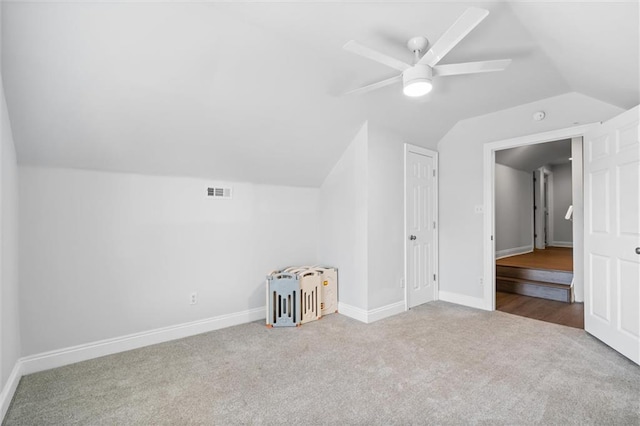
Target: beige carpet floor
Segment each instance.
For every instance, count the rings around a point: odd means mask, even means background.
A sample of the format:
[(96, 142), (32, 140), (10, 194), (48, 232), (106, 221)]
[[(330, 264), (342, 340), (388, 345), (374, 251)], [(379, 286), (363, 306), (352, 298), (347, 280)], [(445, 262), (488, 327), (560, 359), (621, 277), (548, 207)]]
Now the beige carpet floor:
[(23, 377), (5, 420), (5, 425), (87, 425), (276, 424), (306, 425), (445, 424), (558, 424), (640, 425), (640, 368), (583, 331), (498, 312), (487, 312), (436, 301), (382, 321), (367, 325), (335, 313), (300, 328), (268, 329), (260, 321), (71, 365)]

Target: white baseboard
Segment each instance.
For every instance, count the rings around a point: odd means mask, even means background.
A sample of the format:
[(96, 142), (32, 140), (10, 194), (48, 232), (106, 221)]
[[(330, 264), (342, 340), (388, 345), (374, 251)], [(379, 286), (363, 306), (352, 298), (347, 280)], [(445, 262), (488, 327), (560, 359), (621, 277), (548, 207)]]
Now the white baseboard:
[(265, 318), (265, 307), (261, 307), (244, 311), (181, 324), (123, 336), (29, 356), (21, 358), (21, 374), (25, 375), (95, 358), (191, 336), (232, 326), (259, 320)]
[(338, 312), (341, 314), (364, 323), (367, 323), (368, 315), (366, 310), (349, 305), (339, 301), (338, 306)]
[(549, 246), (567, 248), (572, 248), (573, 246), (573, 242), (559, 241), (552, 241), (549, 245)]
[[(148, 331), (61, 349), (24, 357), (17, 361), (11, 374), (0, 394), (0, 419), (3, 420), (22, 376), (33, 373), (113, 354), (195, 335), (232, 326), (260, 320), (265, 318), (265, 306), (241, 312), (218, 316), (207, 319), (156, 329)], [(399, 313), (404, 312), (404, 302), (399, 302), (368, 311), (339, 302), (338, 308), (340, 313), (365, 323), (369, 323), (383, 319)]]
[(401, 313), (405, 311), (405, 305), (403, 300), (392, 304), (370, 310), (365, 310), (345, 304), (341, 302), (339, 303), (338, 308), (339, 313), (365, 323), (371, 323)]
[(466, 306), (478, 309), (487, 310), (484, 298), (480, 298), (476, 297), (443, 291), (439, 291), (439, 300)]
[(22, 364), (21, 360), (17, 360), (12, 371), (7, 380), (0, 394), (0, 422), (3, 421), (19, 383), (22, 376)]
[(405, 312), (405, 305), (404, 301), (400, 301), (392, 304), (370, 310), (367, 312), (368, 316), (368, 320), (367, 323), (371, 323), (379, 320), (393, 316), (400, 313)]
[(496, 259), (500, 259), (503, 258), (522, 254), (529, 253), (533, 251), (533, 245), (524, 246), (507, 249), (496, 251)]
[[(13, 370), (0, 394), (1, 413), (0, 420), (4, 418), (22, 376), (87, 360), (195, 335), (232, 326), (260, 320), (265, 318), (265, 307), (245, 311), (148, 331), (61, 349), (24, 357), (17, 361)], [(339, 302), (338, 308), (340, 313), (362, 322), (369, 323), (404, 312), (404, 302), (402, 301), (368, 311)]]

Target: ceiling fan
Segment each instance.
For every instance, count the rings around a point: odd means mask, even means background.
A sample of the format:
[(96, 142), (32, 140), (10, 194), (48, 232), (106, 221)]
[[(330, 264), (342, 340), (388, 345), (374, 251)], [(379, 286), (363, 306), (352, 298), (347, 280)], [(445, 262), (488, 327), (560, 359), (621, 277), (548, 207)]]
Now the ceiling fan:
[(382, 53), (362, 45), (352, 39), (342, 47), (348, 51), (378, 62), (402, 72), (400, 75), (375, 83), (346, 92), (345, 95), (349, 94), (364, 93), (402, 81), (404, 95), (411, 97), (417, 97), (425, 95), (432, 90), (432, 78), (455, 75), (497, 71), (502, 71), (510, 64), (511, 59), (484, 61), (441, 65), (437, 65), (444, 56), (478, 25), (490, 13), (486, 10), (472, 7), (467, 9), (430, 49), (423, 54), (429, 44), (427, 38), (420, 36), (411, 38), (406, 45), (415, 55), (415, 64), (411, 65)]

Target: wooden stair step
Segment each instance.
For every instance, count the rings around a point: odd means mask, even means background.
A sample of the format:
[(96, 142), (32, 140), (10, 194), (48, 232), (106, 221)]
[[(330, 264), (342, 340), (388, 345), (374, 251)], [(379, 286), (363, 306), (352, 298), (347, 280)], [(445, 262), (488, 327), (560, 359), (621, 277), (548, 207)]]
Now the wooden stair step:
[(571, 289), (570, 285), (517, 278), (505, 276), (496, 276), (496, 290), (499, 291), (558, 301), (562, 302), (571, 303)]
[(496, 265), (496, 276), (515, 278), (526, 280), (553, 283), (558, 284), (571, 285), (573, 278), (573, 273), (568, 271), (545, 269), (540, 269), (510, 266)]

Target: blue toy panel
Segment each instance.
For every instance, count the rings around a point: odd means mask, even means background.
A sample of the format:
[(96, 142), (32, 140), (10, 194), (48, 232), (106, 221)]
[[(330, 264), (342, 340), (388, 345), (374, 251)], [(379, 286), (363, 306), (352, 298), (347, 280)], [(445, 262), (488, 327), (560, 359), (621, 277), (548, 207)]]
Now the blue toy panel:
[(269, 307), (267, 312), (270, 317), (268, 323), (275, 327), (296, 326), (300, 324), (301, 318), (301, 314), (299, 305), (300, 291), (299, 281), (296, 275), (288, 274), (277, 274), (269, 277), (268, 280), (269, 285), (268, 294)]

